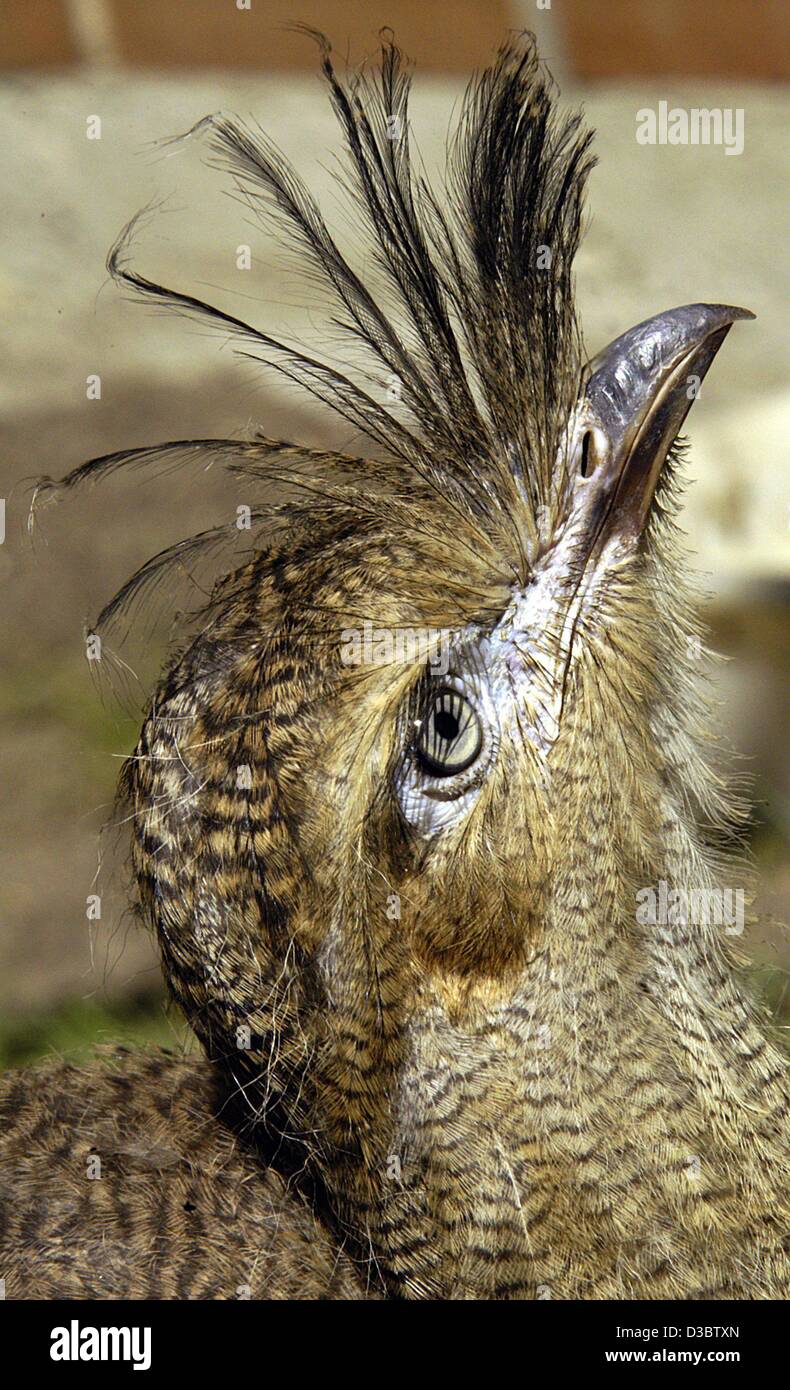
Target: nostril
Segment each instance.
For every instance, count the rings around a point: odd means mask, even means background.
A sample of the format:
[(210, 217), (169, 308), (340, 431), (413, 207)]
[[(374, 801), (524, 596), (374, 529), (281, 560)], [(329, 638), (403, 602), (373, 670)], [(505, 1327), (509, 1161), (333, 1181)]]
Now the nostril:
[(592, 439), (592, 432), (587, 430), (582, 441), (580, 466), (579, 470), (582, 477), (587, 478), (594, 472), (595, 466), (595, 460), (591, 453)]

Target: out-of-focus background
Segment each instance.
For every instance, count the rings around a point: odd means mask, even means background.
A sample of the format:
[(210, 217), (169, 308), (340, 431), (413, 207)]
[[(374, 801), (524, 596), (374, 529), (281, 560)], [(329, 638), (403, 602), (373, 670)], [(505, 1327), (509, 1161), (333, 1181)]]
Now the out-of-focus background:
[[(4, 631), (1, 670), (0, 1066), (52, 1051), (72, 1052), (103, 1038), (174, 1040), (182, 1025), (165, 1007), (153, 947), (128, 911), (124, 829), (111, 809), (115, 777), (135, 738), (141, 690), (160, 658), (162, 633), (153, 627), (132, 650), (112, 647), (113, 678), (93, 683), (82, 628), (133, 569), (162, 546), (232, 515), (236, 500), (215, 475), (107, 483), (44, 512), (34, 545), (24, 535), (31, 475), (63, 473), (88, 456), (171, 438), (242, 434), (252, 426), (312, 444), (345, 442), (343, 432), (199, 327), (130, 304), (108, 281), (103, 261), (114, 236), (137, 209), (155, 200), (159, 209), (140, 231), (133, 255), (141, 272), (212, 300), (276, 333), (320, 334), (310, 294), (275, 241), (255, 228), (221, 172), (206, 166), (199, 136), (178, 144), (159, 144), (220, 109), (257, 119), (291, 157), (329, 211), (349, 256), (365, 269), (357, 226), (337, 190), (338, 135), (317, 70), (316, 45), (287, 27), (301, 21), (326, 31), (341, 62), (375, 56), (378, 28), (387, 24), (418, 66), (412, 128), (429, 170), (440, 167), (452, 113), (471, 70), (487, 62), (509, 29), (532, 28), (569, 104), (583, 103), (598, 135), (588, 234), (576, 271), (590, 350), (643, 317), (690, 300), (726, 301), (751, 307), (758, 321), (734, 329), (689, 420), (692, 477), (686, 521), (694, 565), (708, 577), (714, 645), (730, 658), (720, 673), (721, 721), (754, 778), (753, 850), (760, 866), (762, 925), (748, 941), (780, 1017), (790, 1014), (781, 968), (790, 965), (788, 937), (776, 923), (790, 919), (790, 754), (786, 737), (790, 564), (786, 447), (788, 432), (787, 75), (790, 10), (779, 0), (609, 0), (606, 5), (577, 0), (301, 0), (4, 0), (0, 5), (0, 185), (3, 191), (0, 270), (0, 495), (6, 499), (6, 534), (0, 549)], [(642, 145), (636, 141), (637, 111), (659, 105), (743, 111), (745, 146), (735, 155), (721, 145)]]

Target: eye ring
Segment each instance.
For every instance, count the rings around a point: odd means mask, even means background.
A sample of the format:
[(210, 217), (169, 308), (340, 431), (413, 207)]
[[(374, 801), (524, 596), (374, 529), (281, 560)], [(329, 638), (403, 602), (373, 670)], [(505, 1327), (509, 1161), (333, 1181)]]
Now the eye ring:
[(424, 769), (436, 778), (454, 777), (470, 768), (478, 759), (483, 747), (483, 727), (475, 706), (455, 686), (444, 684), (430, 692), (423, 717), (420, 721), (415, 745), (417, 754)]

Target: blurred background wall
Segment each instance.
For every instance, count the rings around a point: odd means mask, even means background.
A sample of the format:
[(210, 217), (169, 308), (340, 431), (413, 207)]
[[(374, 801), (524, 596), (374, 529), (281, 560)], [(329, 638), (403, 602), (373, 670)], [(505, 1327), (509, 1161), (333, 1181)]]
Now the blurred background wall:
[[(311, 444), (345, 442), (337, 425), (232, 354), (202, 328), (131, 305), (108, 283), (103, 260), (116, 234), (137, 209), (155, 200), (159, 210), (140, 231), (133, 257), (142, 272), (250, 316), (260, 326), (310, 339), (320, 330), (309, 294), (275, 241), (254, 228), (221, 172), (206, 166), (199, 137), (172, 146), (159, 143), (219, 109), (257, 118), (298, 166), (327, 208), (349, 257), (363, 270), (365, 253), (334, 177), (338, 135), (317, 72), (316, 46), (287, 26), (300, 22), (325, 30), (341, 62), (375, 55), (378, 28), (387, 24), (418, 66), (412, 128), (429, 170), (441, 167), (448, 125), (470, 71), (486, 62), (509, 29), (532, 28), (569, 104), (582, 103), (598, 135), (587, 238), (578, 261), (579, 296), (591, 351), (639, 319), (689, 299), (723, 300), (749, 306), (759, 319), (733, 331), (690, 418), (691, 476), (687, 522), (692, 563), (707, 577), (714, 644), (730, 658), (718, 675), (722, 727), (742, 753), (754, 783), (753, 849), (760, 865), (762, 926), (748, 941), (781, 1013), (790, 948), (778, 921), (790, 918), (790, 755), (787, 738), (790, 544), (786, 441), (788, 436), (787, 69), (790, 10), (777, 0), (746, 5), (737, 0), (543, 0), (371, 0), (248, 0), (1, 0), (0, 5), (0, 159), (4, 208), (0, 265), (0, 495), (6, 499), (6, 534), (0, 552), (3, 605), (0, 842), (0, 1066), (48, 1051), (79, 1049), (102, 1037), (178, 1039), (179, 1021), (165, 1010), (153, 948), (127, 910), (124, 829), (112, 807), (114, 778), (135, 737), (143, 688), (159, 661), (166, 628), (151, 621), (128, 649), (117, 642), (99, 682), (86, 665), (83, 626), (137, 565), (166, 544), (233, 514), (237, 498), (213, 475), (111, 483), (44, 512), (34, 544), (24, 533), (31, 476), (62, 473), (90, 455), (170, 438), (241, 434), (253, 427)], [(745, 120), (744, 152), (730, 157), (721, 146), (643, 146), (635, 138), (636, 112), (662, 101), (672, 106), (741, 109)], [(237, 267), (239, 244), (251, 245), (251, 269)], [(99, 895), (101, 917), (88, 921), (87, 898)]]

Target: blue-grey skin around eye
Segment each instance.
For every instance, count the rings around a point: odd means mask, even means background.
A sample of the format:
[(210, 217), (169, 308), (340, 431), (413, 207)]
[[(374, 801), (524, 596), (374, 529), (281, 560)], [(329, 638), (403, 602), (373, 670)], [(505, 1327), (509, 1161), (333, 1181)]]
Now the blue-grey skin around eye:
[(412, 829), (420, 835), (432, 835), (456, 822), (468, 812), (478, 795), (495, 760), (499, 745), (500, 733), (499, 719), (492, 693), (489, 668), (492, 664), (490, 639), (484, 635), (472, 640), (467, 638), (453, 648), (448, 674), (436, 678), (428, 688), (421, 718), (431, 717), (437, 693), (444, 688), (456, 691), (473, 712), (479, 730), (480, 744), (477, 755), (469, 765), (458, 772), (443, 775), (432, 770), (421, 755), (416, 737), (409, 738), (396, 778), (396, 790), (402, 814)]

